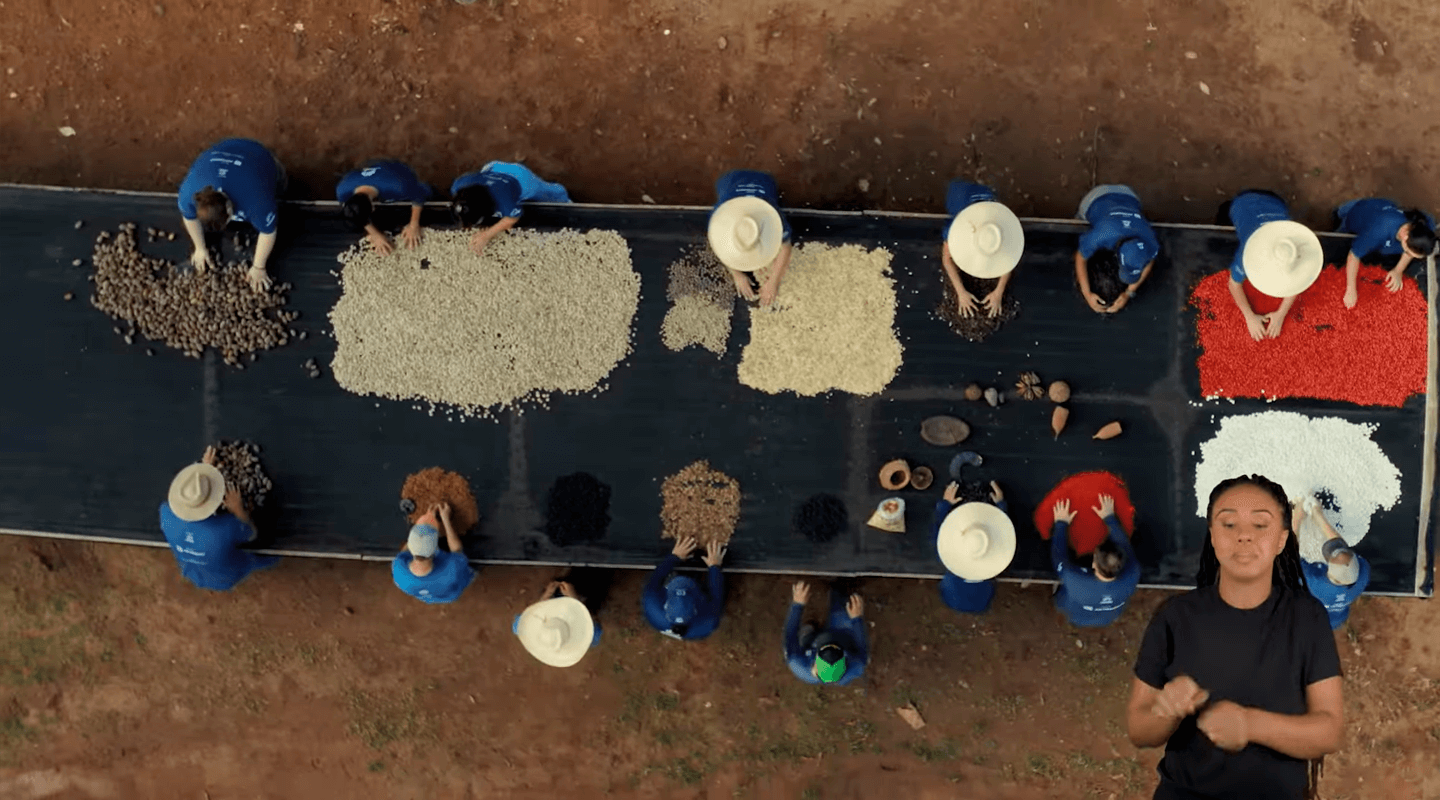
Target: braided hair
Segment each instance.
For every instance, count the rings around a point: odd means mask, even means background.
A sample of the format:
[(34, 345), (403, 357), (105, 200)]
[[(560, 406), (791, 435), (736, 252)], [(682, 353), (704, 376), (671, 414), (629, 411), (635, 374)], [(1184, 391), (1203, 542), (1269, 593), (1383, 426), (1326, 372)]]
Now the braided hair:
[(1428, 219), (1424, 213), (1417, 209), (1409, 209), (1404, 212), (1406, 223), (1409, 227), (1408, 249), (1423, 256), (1434, 254), (1436, 247), (1436, 234), (1432, 229)]

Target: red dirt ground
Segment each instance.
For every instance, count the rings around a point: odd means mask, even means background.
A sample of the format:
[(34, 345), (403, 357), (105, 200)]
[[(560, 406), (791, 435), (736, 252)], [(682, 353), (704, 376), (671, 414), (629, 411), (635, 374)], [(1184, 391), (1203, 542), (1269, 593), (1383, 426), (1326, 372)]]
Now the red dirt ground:
[[(946, 180), (964, 174), (990, 183), (1022, 214), (1068, 216), (1093, 181), (1131, 183), (1157, 220), (1209, 222), (1220, 200), (1254, 185), (1285, 193), (1299, 218), (1322, 225), (1338, 201), (1374, 193), (1435, 209), (1440, 125), (1427, 120), (1440, 101), (1438, 7), (1417, 0), (1133, 3), (1120, 0), (932, 3), (879, 0), (707, 3), (690, 0), (483, 0), (467, 7), (440, 0), (124, 2), (116, 0), (0, 0), (0, 181), (172, 191), (202, 147), (227, 135), (249, 135), (269, 143), (290, 169), (293, 197), (328, 197), (338, 175), (376, 154), (405, 158), (435, 185), (493, 158), (523, 160), (585, 201), (707, 204), (718, 172), (744, 165), (775, 171), (790, 204), (939, 212)], [(1156, 751), (1137, 752), (1123, 739), (1123, 705), (1138, 636), (1161, 594), (1143, 591), (1121, 623), (1105, 631), (1072, 631), (1058, 621), (1044, 590), (1004, 585), (989, 616), (959, 619), (942, 607), (930, 582), (872, 581), (863, 586), (875, 635), (874, 665), (858, 688), (822, 692), (792, 680), (777, 653), (789, 586), (780, 578), (736, 578), (721, 629), (706, 643), (680, 646), (645, 629), (635, 601), (643, 575), (627, 575), (612, 592), (603, 646), (570, 671), (540, 668), (508, 634), (508, 620), (553, 576), (538, 569), (486, 569), (457, 605), (430, 609), (393, 590), (384, 565), (291, 560), (220, 597), (189, 588), (165, 551), (0, 538), (0, 798), (437, 798), (666, 797), (1142, 798), (1151, 792)], [(1440, 607), (1424, 601), (1363, 598), (1340, 638), (1347, 676), (1348, 744), (1327, 763), (1326, 797), (1440, 798)], [(914, 733), (892, 712), (913, 701), (931, 724)]]

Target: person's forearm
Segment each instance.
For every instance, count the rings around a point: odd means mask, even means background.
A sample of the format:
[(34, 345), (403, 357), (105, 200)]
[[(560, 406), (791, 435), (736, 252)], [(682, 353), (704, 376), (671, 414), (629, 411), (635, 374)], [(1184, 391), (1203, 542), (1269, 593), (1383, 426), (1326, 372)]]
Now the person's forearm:
[(948, 252), (948, 242), (942, 246), (942, 266), (953, 287), (959, 296), (963, 296), (967, 293), (965, 289), (957, 268)]
[(253, 261), (253, 266), (261, 270), (267, 269), (268, 260), (273, 250), (276, 239), (276, 233), (269, 233), (267, 234), (260, 234), (257, 239), (255, 254)]
[(666, 556), (653, 572), (646, 585), (643, 590), (647, 592), (654, 591), (660, 591), (665, 579), (679, 562), (679, 557), (672, 552)]
[(1283, 299), (1279, 307), (1275, 313), (1281, 321), (1286, 319), (1298, 296), (1297, 294)]
[(192, 219), (182, 217), (183, 225), (194, 247), (198, 251), (202, 251), (205, 249), (204, 230), (202, 225), (198, 218)]
[(1245, 707), (1248, 738), (1251, 743), (1259, 744), (1298, 759), (1314, 759), (1333, 752), (1339, 749), (1343, 736), (1343, 727), (1340, 719), (1327, 712), (1311, 712), (1300, 715), (1291, 715), (1275, 713), (1256, 708)]
[(708, 574), (709, 592), (711, 602), (717, 614), (723, 606), (724, 594), (724, 582), (721, 568), (718, 564), (709, 567), (707, 571)]
[(1244, 292), (1243, 284), (1235, 281), (1232, 276), (1229, 280), (1229, 288), (1232, 298), (1241, 312), (1243, 316), (1247, 321), (1255, 316), (1254, 312)]
[(1091, 288), (1088, 279), (1088, 272), (1086, 268), (1086, 260), (1080, 250), (1076, 250), (1074, 256), (1076, 277), (1080, 287), (1083, 296), (1088, 297), (1091, 293)]
[(1065, 521), (1055, 521), (1052, 526), (1051, 539), (1051, 564), (1058, 569), (1066, 561), (1067, 536), (1069, 523)]
[(449, 550), (457, 553), (462, 552), (463, 548), (461, 544), (460, 538), (455, 532), (453, 526), (448, 518), (442, 518), (441, 521), (444, 529)]
[(784, 651), (787, 659), (799, 653), (799, 628), (804, 606), (796, 602), (792, 602), (787, 618), (784, 631)]
[(1130, 292), (1136, 292), (1146, 281), (1153, 271), (1154, 261), (1152, 260), (1143, 268), (1142, 272), (1136, 282), (1129, 287)]
[(1136, 747), (1160, 747), (1165, 745), (1169, 738), (1179, 726), (1181, 720), (1156, 715), (1148, 708), (1132, 710), (1127, 715), (1128, 737)]
[(483, 233), (487, 241), (492, 239), (501, 233), (510, 229), (518, 222), (518, 218), (510, 217), (504, 217), (493, 225), (485, 229)]
[(410, 225), (418, 227), (420, 222), (421, 215), (423, 208), (423, 204), (413, 204), (411, 210)]
[(1403, 274), (1410, 264), (1414, 259), (1408, 252), (1402, 254), (1396, 266), (1392, 270), (1397, 274)]
[(993, 293), (1002, 296), (1008, 285), (1009, 280), (1013, 274), (1013, 270), (1004, 274), (999, 279)]
[(1346, 275), (1346, 287), (1347, 291), (1355, 290), (1357, 286), (1358, 272), (1361, 265), (1359, 257), (1354, 252), (1350, 252), (1347, 257), (1345, 269)]
[(792, 247), (791, 243), (783, 243), (781, 249), (774, 262), (772, 270), (768, 282), (774, 286), (778, 287), (784, 275), (787, 270), (791, 255)]

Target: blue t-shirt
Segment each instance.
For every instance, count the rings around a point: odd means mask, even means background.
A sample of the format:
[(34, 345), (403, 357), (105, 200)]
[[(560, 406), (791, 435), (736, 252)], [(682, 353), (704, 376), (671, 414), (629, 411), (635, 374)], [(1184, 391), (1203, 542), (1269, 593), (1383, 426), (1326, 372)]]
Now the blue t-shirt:
[(1091, 203), (1086, 212), (1086, 220), (1092, 225), (1080, 238), (1078, 250), (1083, 258), (1090, 259), (1098, 249), (1117, 250), (1125, 240), (1135, 240), (1134, 248), (1140, 255), (1138, 264), (1122, 263), (1120, 271), (1121, 280), (1128, 284), (1136, 283), (1145, 265), (1154, 259), (1159, 249), (1158, 240), (1152, 228), (1141, 212), (1140, 201), (1132, 195), (1118, 192), (1103, 194)]
[(260, 143), (249, 139), (227, 139), (212, 146), (197, 158), (178, 190), (178, 207), (183, 217), (189, 221), (198, 218), (194, 195), (209, 186), (224, 194), (234, 207), (234, 220), (249, 223), (261, 234), (275, 233), (278, 204), (277, 196), (280, 179), (279, 165), (273, 155)]
[(253, 528), (232, 514), (222, 511), (202, 520), (191, 522), (182, 520), (174, 514), (167, 501), (159, 507), (160, 524), (165, 538), (176, 558), (183, 576), (199, 588), (221, 591), (230, 590), (251, 572), (273, 565), (278, 561), (277, 557), (260, 555), (239, 548), (251, 540), (254, 534)]
[(1230, 267), (1231, 279), (1238, 283), (1245, 283), (1246, 277), (1242, 261), (1243, 253), (1249, 237), (1264, 224), (1269, 222), (1290, 219), (1286, 205), (1283, 201), (1273, 196), (1257, 192), (1246, 192), (1235, 197), (1232, 201), (1229, 214), (1239, 242)]
[[(963, 578), (947, 571), (939, 586), (942, 601), (953, 610), (965, 613), (983, 613), (988, 611), (996, 591), (995, 581), (991, 579), (975, 581)], [(938, 542), (941, 527), (945, 518), (956, 506), (941, 498), (936, 504), (932, 530), (932, 540)], [(1008, 512), (1006, 501), (1002, 500), (994, 504), (1002, 511)]]
[(735, 170), (722, 175), (716, 182), (717, 199), (715, 208), (736, 197), (747, 196), (759, 197), (774, 207), (780, 215), (782, 226), (782, 242), (791, 242), (792, 230), (787, 217), (780, 208), (778, 187), (773, 177), (768, 172), (749, 170)]
[(462, 189), (474, 186), (484, 187), (492, 198), (495, 208), (495, 216), (519, 219), (523, 214), (522, 203), (529, 198), (525, 197), (521, 183), (515, 177), (493, 170), (478, 171), (459, 176), (452, 184), (451, 191), (452, 197)]
[(1326, 608), (1332, 630), (1336, 629), (1345, 623), (1348, 618), (1350, 605), (1361, 595), (1368, 584), (1370, 569), (1367, 561), (1357, 553), (1353, 557), (1357, 559), (1359, 573), (1356, 582), (1348, 586), (1337, 585), (1328, 580), (1328, 564), (1302, 561), (1302, 566), (1309, 592)]
[(360, 186), (373, 186), (379, 194), (373, 201), (379, 203), (389, 202), (422, 205), (431, 197), (431, 188), (421, 181), (409, 166), (399, 161), (375, 161), (345, 175), (336, 186), (337, 201), (344, 204)]
[(408, 551), (399, 553), (392, 563), (392, 575), (395, 585), (409, 595), (430, 604), (454, 602), (470, 584), (474, 576), (474, 571), (463, 553), (440, 551), (435, 554), (432, 572), (423, 576), (414, 575), (409, 568), (414, 556)]
[(993, 189), (984, 185), (959, 179), (955, 179), (948, 184), (946, 198), (946, 213), (951, 217), (946, 223), (942, 232), (942, 239), (947, 239), (950, 228), (955, 216), (969, 206), (979, 202), (998, 202), (997, 197)]
[[(832, 594), (832, 608), (826, 630), (845, 653), (846, 671), (839, 680), (829, 685), (844, 686), (862, 675), (868, 661), (868, 647), (863, 616), (855, 619), (850, 618), (844, 607), (845, 597)], [(793, 602), (785, 624), (784, 639), (784, 654), (787, 664), (795, 676), (806, 683), (815, 684), (823, 683), (812, 671), (816, 659), (817, 649), (814, 645), (814, 639), (803, 649), (799, 641), (799, 628), (804, 606)]]
[[(1404, 249), (1397, 235), (1399, 228), (1407, 222), (1404, 211), (1391, 201), (1380, 198), (1366, 198), (1342, 206), (1340, 230), (1356, 236), (1350, 249), (1350, 253), (1361, 259), (1374, 255), (1390, 256), (1402, 254)], [(1433, 216), (1425, 214), (1432, 230), (1435, 225)]]
[[(689, 619), (685, 633), (680, 638), (687, 640), (701, 639), (711, 634), (718, 626), (723, 606), (723, 576), (720, 566), (710, 566), (707, 571), (708, 592), (700, 591), (696, 600), (696, 610), (694, 616)], [(671, 625), (664, 608), (667, 597), (666, 579), (680, 562), (679, 557), (671, 553), (654, 571), (642, 591), (642, 605), (646, 619), (658, 632), (669, 633)]]
[(1080, 566), (1068, 559), (1068, 523), (1058, 521), (1053, 524), (1051, 536), (1051, 559), (1060, 581), (1060, 586), (1054, 597), (1055, 606), (1066, 615), (1071, 624), (1082, 627), (1099, 627), (1110, 624), (1119, 616), (1138, 585), (1139, 565), (1128, 537), (1116, 518), (1112, 515), (1105, 520), (1108, 531), (1108, 539), (1118, 544), (1125, 556), (1125, 564), (1120, 574), (1112, 581), (1102, 581), (1089, 566)]

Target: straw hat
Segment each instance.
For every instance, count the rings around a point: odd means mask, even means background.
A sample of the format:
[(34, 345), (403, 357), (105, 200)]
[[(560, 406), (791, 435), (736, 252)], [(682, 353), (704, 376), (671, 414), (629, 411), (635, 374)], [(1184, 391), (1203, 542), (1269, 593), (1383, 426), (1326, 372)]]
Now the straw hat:
[(985, 201), (972, 204), (959, 212), (951, 223), (947, 240), (951, 258), (959, 269), (977, 278), (997, 278), (1012, 271), (1018, 263), (1024, 248), (1024, 234), (1018, 217), (1006, 206), (998, 202)]
[(1289, 220), (1277, 220), (1262, 224), (1246, 241), (1242, 254), (1242, 265), (1247, 277), (1261, 293), (1274, 297), (1290, 297), (1305, 291), (1318, 277), (1323, 265), (1323, 254), (1319, 240), (1315, 233), (1301, 223)]
[(768, 266), (780, 252), (783, 235), (783, 223), (779, 212), (772, 204), (761, 198), (753, 196), (739, 196), (726, 201), (713, 210), (708, 227), (708, 240), (717, 257), (727, 268), (745, 272), (751, 272)]
[(1015, 528), (1010, 518), (996, 506), (986, 502), (969, 502), (951, 510), (942, 523), (936, 546), (939, 557), (948, 570), (962, 578), (975, 581), (990, 579), (1001, 573), (1011, 562), (1016, 548)]
[(173, 479), (169, 489), (168, 502), (172, 512), (181, 520), (192, 522), (210, 518), (222, 504), (226, 489), (224, 478), (217, 468), (209, 464), (195, 463), (184, 468)]
[(557, 597), (535, 603), (523, 611), (517, 625), (516, 632), (524, 648), (542, 663), (557, 667), (569, 667), (580, 661), (591, 645), (594, 634), (594, 622), (587, 608), (578, 600), (568, 597)]

